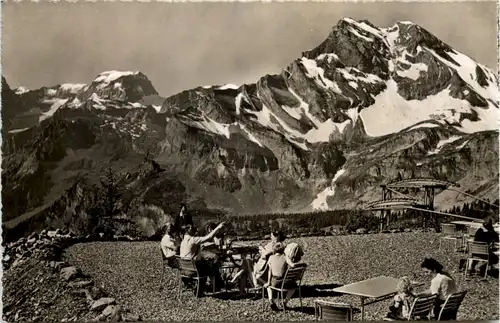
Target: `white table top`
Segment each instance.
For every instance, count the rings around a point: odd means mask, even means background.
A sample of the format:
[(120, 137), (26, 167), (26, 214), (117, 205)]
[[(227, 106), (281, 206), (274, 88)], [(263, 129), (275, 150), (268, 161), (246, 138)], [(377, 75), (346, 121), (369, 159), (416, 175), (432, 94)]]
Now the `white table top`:
[[(393, 294), (397, 292), (397, 285), (401, 279), (384, 276), (380, 276), (378, 277), (346, 285), (333, 289), (333, 291), (338, 293), (355, 295), (364, 297), (369, 298), (379, 298), (387, 296)], [(418, 282), (412, 282), (416, 285), (420, 285)]]

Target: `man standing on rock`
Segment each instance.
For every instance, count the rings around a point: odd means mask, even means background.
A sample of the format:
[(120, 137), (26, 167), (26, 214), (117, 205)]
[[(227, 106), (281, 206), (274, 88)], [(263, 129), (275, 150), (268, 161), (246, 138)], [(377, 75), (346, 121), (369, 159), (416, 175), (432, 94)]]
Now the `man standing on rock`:
[(181, 207), (179, 215), (175, 218), (174, 227), (175, 232), (177, 232), (181, 237), (182, 239), (182, 235), (186, 226), (189, 225), (194, 226), (193, 221), (191, 216), (187, 211), (187, 207), (186, 203), (181, 203)]

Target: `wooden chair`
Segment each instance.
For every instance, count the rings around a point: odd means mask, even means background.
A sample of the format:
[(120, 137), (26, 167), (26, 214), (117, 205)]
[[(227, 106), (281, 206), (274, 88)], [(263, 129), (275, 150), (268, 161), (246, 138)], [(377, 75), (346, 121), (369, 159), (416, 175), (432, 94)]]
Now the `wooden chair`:
[[(484, 278), (486, 278), (487, 277), (489, 261), (489, 248), (488, 244), (482, 242), (478, 242), (468, 241), (468, 246), (467, 246), (469, 254), (467, 260), (465, 273), (465, 277), (467, 277), (468, 270), (469, 266), (469, 263), (475, 261), (484, 263), (486, 261), (486, 265)], [(477, 256), (483, 256), (486, 258), (479, 257)]]
[[(430, 319), (432, 311), (434, 307), (437, 297), (436, 293), (435, 295), (421, 297), (417, 297), (414, 301), (411, 307), (408, 318), (409, 321), (414, 320)], [(395, 319), (389, 318), (384, 318), (384, 321), (396, 321)]]
[(179, 303), (181, 300), (181, 294), (183, 290), (183, 279), (190, 280), (194, 280), (196, 283), (196, 295), (199, 295), (201, 281), (205, 280), (206, 278), (210, 278), (212, 283), (212, 292), (215, 293), (215, 277), (207, 276), (201, 276), (198, 269), (197, 265), (195, 261), (191, 259), (185, 259), (177, 257), (179, 264), (179, 280), (178, 293), (178, 297)]
[(315, 320), (342, 321), (352, 321), (354, 312), (352, 305), (344, 303), (339, 303), (331, 302), (320, 300), (314, 300), (315, 314)]
[(456, 251), (457, 249), (457, 242), (462, 242), (463, 240), (463, 236), (461, 236), (457, 230), (455, 225), (453, 224), (441, 224), (441, 230), (442, 232), (445, 236), (440, 237), (439, 251), (441, 249), (441, 245), (443, 240), (445, 240), (450, 241), (450, 240), (454, 241), (454, 247)]
[[(303, 276), (307, 268), (307, 264), (298, 264), (293, 267), (289, 267), (286, 272), (280, 287), (276, 287), (270, 286), (268, 287), (272, 290), (278, 291), (281, 297), (281, 301), (284, 311), (286, 311), (284, 304), (284, 294), (289, 291), (298, 289), (299, 293), (299, 297), (301, 309), (302, 312), (303, 308), (301, 293), (301, 284)], [(262, 291), (262, 296), (264, 307), (265, 305), (265, 289), (263, 286)], [(296, 287), (294, 286), (296, 283)], [(288, 287), (293, 286), (295, 287)]]
[(437, 319), (438, 321), (443, 320), (456, 320), (458, 311), (460, 306), (464, 299), (468, 291), (464, 291), (449, 295), (446, 300), (442, 306)]

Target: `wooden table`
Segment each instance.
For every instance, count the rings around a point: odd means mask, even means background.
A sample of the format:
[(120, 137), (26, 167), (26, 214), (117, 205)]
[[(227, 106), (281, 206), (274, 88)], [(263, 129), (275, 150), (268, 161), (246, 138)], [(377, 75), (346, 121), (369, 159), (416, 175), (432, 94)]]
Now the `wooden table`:
[[(361, 320), (364, 320), (364, 306), (385, 300), (395, 295), (397, 291), (397, 285), (401, 279), (384, 276), (380, 276), (366, 280), (346, 285), (333, 289), (334, 292), (353, 295), (360, 297), (361, 317)], [(422, 285), (421, 283), (413, 282), (414, 286)], [(365, 302), (366, 298), (373, 299), (371, 302)]]

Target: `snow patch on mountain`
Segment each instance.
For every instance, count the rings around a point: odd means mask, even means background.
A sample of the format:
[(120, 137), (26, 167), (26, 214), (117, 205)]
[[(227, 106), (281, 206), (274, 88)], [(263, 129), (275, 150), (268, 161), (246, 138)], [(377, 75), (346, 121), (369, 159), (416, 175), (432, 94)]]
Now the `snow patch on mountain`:
[(333, 53), (328, 53), (324, 54), (320, 54), (316, 59), (318, 60), (322, 60), (326, 58), (329, 63), (331, 63), (332, 60), (340, 60), (338, 56), (339, 55), (337, 55)]
[(402, 77), (408, 78), (413, 80), (417, 80), (422, 72), (427, 72), (428, 68), (427, 64), (421, 63), (413, 63), (407, 60), (406, 57), (411, 55), (405, 50), (397, 60), (397, 63), (403, 63), (410, 66), (406, 69), (402, 68), (401, 64), (397, 64), (400, 68), (397, 72), (398, 75)]
[(96, 83), (100, 83), (98, 87), (101, 88), (108, 86), (111, 83), (122, 77), (127, 76), (134, 75), (138, 75), (139, 73), (138, 71), (134, 72), (130, 71), (106, 71), (102, 73), (93, 81)]
[(463, 143), (456, 147), (456, 149), (457, 151), (463, 149), (469, 141), (470, 140), (467, 140), (463, 142)]
[(422, 123), (414, 126), (407, 129), (407, 131), (409, 131), (421, 128), (430, 128), (439, 127), (439, 125), (432, 123), (428, 123)]
[(450, 95), (450, 90), (446, 89), (434, 95), (429, 96), (423, 100), (406, 100), (398, 94), (398, 88), (397, 83), (393, 80), (387, 81), (387, 89), (376, 96), (374, 104), (362, 110), (360, 114), (364, 124), (366, 133), (372, 137), (376, 137), (398, 132), (417, 123), (428, 120), (433, 119), (441, 123), (448, 122), (452, 124), (459, 122), (460, 112), (469, 113), (473, 110), (477, 112), (480, 120), (479, 121), (471, 122), (466, 119), (462, 121), (459, 130), (468, 133), (487, 130), (494, 130), (498, 128), (498, 109), (487, 109), (475, 108), (467, 101), (454, 98)]
[(53, 103), (48, 111), (39, 116), (39, 122), (40, 122), (48, 118), (49, 118), (60, 108), (69, 100), (67, 99), (55, 99)]
[(394, 26), (389, 28), (385, 28), (381, 29), (383, 33), (387, 43), (392, 53), (396, 47), (399, 37), (399, 27), (400, 26), (396, 25)]
[(318, 128), (314, 128), (308, 131), (305, 137), (307, 141), (311, 143), (324, 142), (328, 142), (331, 134), (335, 132), (343, 133), (346, 128), (352, 121), (348, 119), (341, 123), (336, 123), (329, 119), (328, 120), (320, 124)]
[(233, 89), (237, 89), (240, 87), (237, 85), (231, 84), (227, 84), (225, 85), (224, 85), (218, 88), (220, 90)]
[[(456, 61), (459, 65), (456, 65), (440, 56), (433, 50), (426, 47), (425, 50), (427, 51), (437, 58), (443, 63), (449, 67), (455, 70), (464, 81), (468, 83), (475, 92), (484, 98), (497, 105), (500, 98), (500, 92), (494, 74), (487, 68), (478, 64), (468, 57), (458, 52), (454, 51), (448, 53), (452, 59)], [(485, 88), (478, 83), (478, 77), (475, 68), (479, 66), (487, 76), (488, 85)]]
[(30, 91), (28, 88), (21, 86), (19, 87), (15, 90), (15, 94), (20, 95), (21, 95)]
[(145, 106), (137, 102), (133, 102), (129, 104), (134, 108), (145, 108)]
[(92, 93), (91, 97), (89, 99), (95, 103), (92, 106), (93, 108), (101, 110), (105, 110), (106, 108), (104, 105), (104, 103), (107, 101), (99, 97), (96, 93)]
[(243, 93), (239, 93), (236, 97), (235, 99), (236, 115), (240, 115), (241, 106), (241, 102), (244, 98)]
[(266, 147), (248, 130), (245, 126), (241, 125), (240, 126), (242, 130), (243, 130), (250, 140), (254, 142), (260, 146), (261, 147)]
[(60, 87), (61, 90), (66, 91), (73, 94), (77, 94), (80, 91), (84, 89), (87, 85), (85, 84), (80, 84), (64, 83), (66, 84), (61, 84)]
[(434, 150), (430, 151), (428, 151), (428, 155), (433, 155), (439, 153), (444, 146), (448, 144), (452, 143), (462, 138), (461, 136), (452, 136), (448, 138), (443, 140), (441, 140), (439, 141), (437, 146)]
[(336, 83), (331, 80), (327, 79), (324, 75), (324, 70), (320, 67), (318, 67), (316, 61), (308, 58), (302, 57), (300, 61), (306, 70), (306, 75), (311, 78), (314, 79), (317, 84), (326, 89), (329, 89), (337, 93), (342, 93), (339, 87)]
[(365, 36), (364, 36), (357, 31), (353, 28), (351, 28), (353, 27), (349, 28), (349, 31), (353, 33), (355, 35), (367, 41), (372, 42), (373, 42), (373, 39), (369, 38)]
[[(372, 74), (368, 74), (363, 72), (358, 69), (354, 68), (350, 67), (352, 68), (337, 68), (337, 72), (338, 70), (343, 76), (346, 80), (369, 83), (374, 83), (383, 82), (383, 80), (376, 75)], [(353, 71), (357, 72), (357, 74), (361, 74), (361, 76), (357, 76), (350, 73)]]
[(8, 133), (14, 134), (23, 132), (31, 128), (27, 127), (26, 128), (16, 129), (10, 130)]
[(338, 170), (331, 182), (330, 186), (317, 195), (317, 196), (313, 201), (310, 206), (311, 206), (313, 210), (322, 211), (328, 210), (329, 209), (327, 201), (328, 196), (329, 197), (333, 197), (335, 194), (335, 185), (337, 180), (345, 173), (345, 169), (342, 169)]
[(282, 106), (281, 106), (284, 111), (293, 118), (297, 120), (300, 120), (301, 118), (301, 113), (299, 113), (303, 110), (300, 108), (292, 108), (285, 105), (284, 105)]

